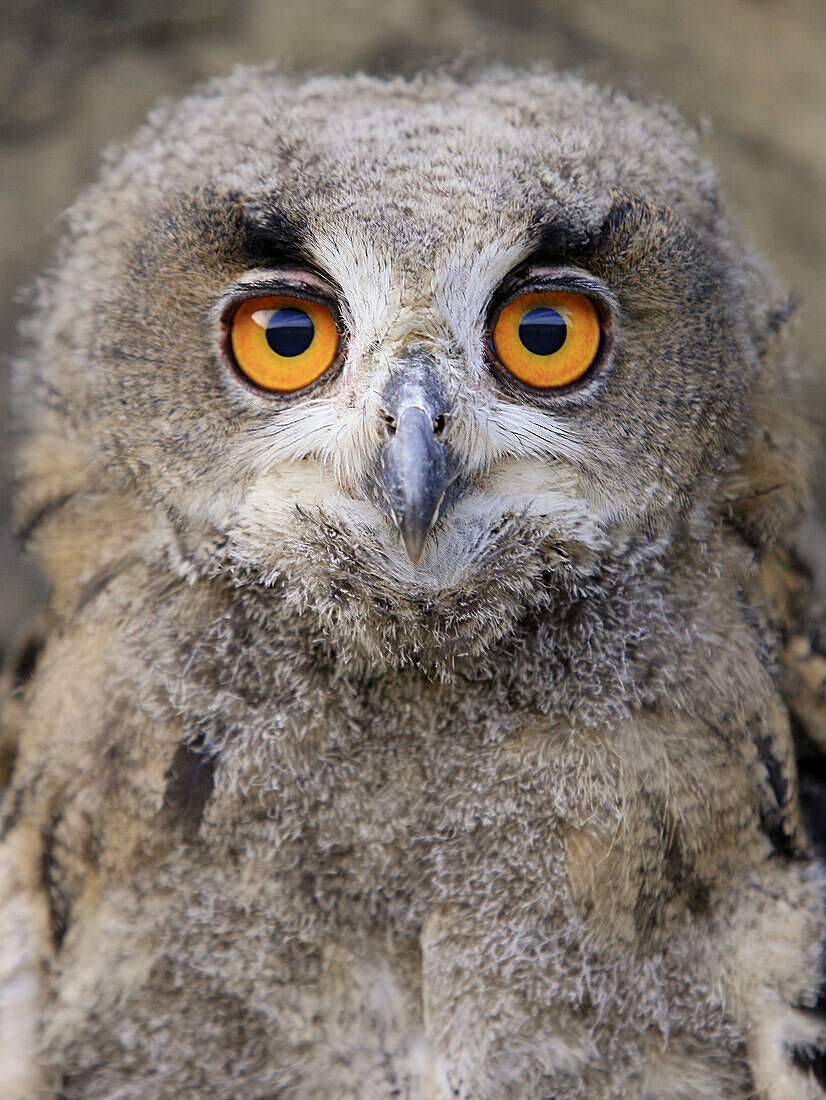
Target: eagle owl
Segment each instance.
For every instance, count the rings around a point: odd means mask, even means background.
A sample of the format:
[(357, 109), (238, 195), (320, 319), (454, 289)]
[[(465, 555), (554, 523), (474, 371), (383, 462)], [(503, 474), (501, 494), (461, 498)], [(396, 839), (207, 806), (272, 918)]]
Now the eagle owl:
[(802, 824), (782, 653), (805, 607), (787, 548), (806, 507), (807, 441), (790, 397), (796, 367), (785, 333), (789, 305), (762, 266), (732, 235), (710, 170), (676, 117), (564, 76), (493, 69), (466, 75), (289, 79), (270, 70), (240, 71), (160, 110), (75, 205), (53, 268), (40, 282), (15, 383), (21, 425), (19, 523), (52, 583), (48, 634), (32, 678), (10, 701), (0, 874), (0, 1090), (4, 1098), (561, 1098), (822, 1097), (824, 874)]

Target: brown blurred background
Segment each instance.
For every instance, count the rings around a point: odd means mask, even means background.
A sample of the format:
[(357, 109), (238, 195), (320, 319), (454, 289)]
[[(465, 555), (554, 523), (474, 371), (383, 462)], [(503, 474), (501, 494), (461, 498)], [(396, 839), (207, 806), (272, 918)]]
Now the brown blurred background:
[[(19, 292), (48, 260), (63, 212), (80, 186), (95, 177), (101, 148), (128, 137), (158, 97), (179, 95), (201, 78), (229, 71), (234, 65), (275, 59), (290, 69), (406, 71), (433, 60), (469, 54), (521, 64), (548, 62), (649, 98), (668, 98), (703, 132), (704, 149), (716, 163), (733, 217), (802, 298), (801, 346), (816, 368), (811, 407), (820, 424), (826, 422), (826, 71), (826, 0), (210, 0), (0, 0), (0, 325), (3, 335), (0, 366), (0, 650), (12, 637), (43, 594), (34, 571), (20, 559), (11, 537), (9, 491), (11, 434), (8, 427), (8, 354), (13, 351), (15, 321), (24, 308)], [(820, 476), (819, 498), (826, 501), (826, 478)]]

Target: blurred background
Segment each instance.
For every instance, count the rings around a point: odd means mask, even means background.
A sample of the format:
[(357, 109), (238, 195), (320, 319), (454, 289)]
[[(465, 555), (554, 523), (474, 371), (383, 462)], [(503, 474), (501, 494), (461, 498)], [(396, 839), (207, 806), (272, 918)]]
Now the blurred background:
[[(126, 139), (159, 97), (178, 96), (202, 78), (227, 72), (237, 64), (276, 60), (289, 70), (410, 71), (430, 61), (468, 55), (519, 64), (550, 63), (646, 98), (669, 99), (703, 135), (703, 149), (715, 162), (734, 220), (802, 299), (799, 343), (815, 368), (811, 397), (812, 416), (826, 425), (826, 4), (820, 0), (248, 0), (0, 0), (0, 329), (0, 650), (13, 638), (43, 595), (35, 571), (21, 559), (11, 535), (8, 357), (13, 352), (16, 320), (25, 308), (20, 292), (48, 260), (60, 229), (60, 216), (79, 187), (95, 177), (102, 147)], [(821, 472), (817, 495), (826, 502), (826, 479)]]

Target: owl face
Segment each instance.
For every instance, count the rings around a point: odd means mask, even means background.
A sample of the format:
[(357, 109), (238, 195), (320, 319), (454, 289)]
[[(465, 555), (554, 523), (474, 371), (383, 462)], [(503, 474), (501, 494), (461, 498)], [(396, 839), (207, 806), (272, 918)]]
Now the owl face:
[(170, 528), (186, 568), (230, 571), (239, 582), (270, 589), (319, 621), (326, 636), (394, 662), (429, 651), (478, 652), (559, 589), (633, 556), (656, 554), (713, 491), (715, 473), (745, 433), (749, 384), (757, 363), (752, 275), (727, 235), (707, 172), (671, 119), (559, 76), (486, 74), (467, 84), (441, 75), (413, 81), (324, 78), (297, 85), (268, 73), (241, 73), (160, 114), (75, 211), (73, 237), (55, 279), (72, 308), (51, 309), (47, 289), (38, 333), (51, 381), (88, 465)]

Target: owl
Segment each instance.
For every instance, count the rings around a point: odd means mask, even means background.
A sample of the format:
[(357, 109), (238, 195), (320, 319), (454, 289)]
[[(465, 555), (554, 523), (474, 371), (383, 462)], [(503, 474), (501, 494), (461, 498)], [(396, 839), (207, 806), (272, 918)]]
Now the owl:
[(712, 172), (677, 116), (567, 76), (493, 68), (402, 77), (286, 77), (271, 69), (241, 70), (159, 110), (72, 209), (53, 267), (40, 281), (16, 371), (20, 530), (51, 581), (48, 630), (33, 673), (8, 706), (0, 858), (0, 1093), (4, 1098), (485, 1099), (823, 1097), (824, 875), (801, 816), (788, 698), (817, 709), (817, 694), (792, 690), (819, 659), (803, 635), (810, 598), (792, 547), (807, 506), (808, 439), (792, 396), (798, 370), (787, 334), (788, 299), (730, 228)]

